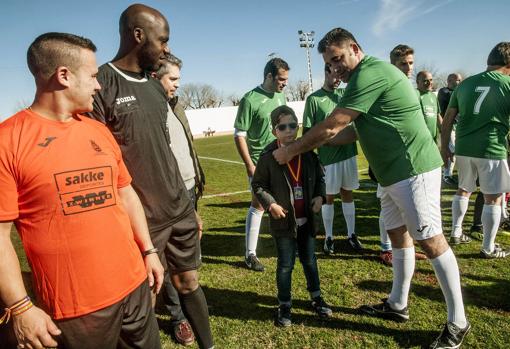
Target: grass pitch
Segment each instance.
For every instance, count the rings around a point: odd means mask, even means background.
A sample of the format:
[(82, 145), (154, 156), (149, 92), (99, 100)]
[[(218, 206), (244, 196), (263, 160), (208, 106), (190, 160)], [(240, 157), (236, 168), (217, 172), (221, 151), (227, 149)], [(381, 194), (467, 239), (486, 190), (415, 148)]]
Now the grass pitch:
[[(211, 324), (217, 348), (419, 348), (428, 346), (441, 329), (446, 319), (446, 306), (429, 261), (417, 261), (409, 301), (411, 321), (401, 324), (361, 315), (357, 309), (363, 304), (378, 302), (390, 292), (393, 271), (379, 262), (379, 238), (378, 225), (379, 203), (375, 196), (375, 186), (368, 178), (366, 161), (361, 153), (358, 157), (361, 187), (355, 192), (356, 218), (356, 232), (366, 248), (364, 255), (351, 252), (345, 239), (346, 231), (339, 200), (335, 200), (335, 214), (334, 231), (337, 253), (330, 257), (322, 253), (323, 236), (318, 236), (317, 253), (323, 297), (333, 308), (333, 317), (327, 321), (320, 321), (311, 310), (301, 265), (296, 262), (293, 278), (293, 325), (286, 329), (276, 328), (273, 323), (276, 300), (276, 253), (273, 241), (269, 234), (267, 216), (263, 220), (257, 253), (267, 270), (262, 273), (251, 272), (244, 267), (244, 221), (250, 198), (245, 170), (237, 153), (231, 136), (219, 136), (199, 139), (195, 142), (207, 180), (205, 197), (199, 201), (199, 211), (204, 221), (205, 232), (202, 241), (203, 265), (200, 271), (201, 282), (209, 303)], [(468, 319), (473, 327), (464, 344), (464, 348), (510, 348), (510, 297), (509, 260), (486, 260), (479, 258), (480, 242), (474, 240), (471, 244), (454, 248), (461, 272), (461, 281)], [(454, 189), (446, 187), (443, 191), (442, 203), (445, 232), (449, 232), (451, 214), (450, 205)], [(159, 316), (163, 348), (180, 348), (170, 339), (168, 316)], [(25, 276), (30, 273), (17, 236), (13, 235)], [(510, 245), (509, 235), (498, 235), (497, 242)], [(471, 225), (472, 203), (465, 220), (466, 229)], [(233, 192), (242, 192), (234, 195), (214, 196)]]

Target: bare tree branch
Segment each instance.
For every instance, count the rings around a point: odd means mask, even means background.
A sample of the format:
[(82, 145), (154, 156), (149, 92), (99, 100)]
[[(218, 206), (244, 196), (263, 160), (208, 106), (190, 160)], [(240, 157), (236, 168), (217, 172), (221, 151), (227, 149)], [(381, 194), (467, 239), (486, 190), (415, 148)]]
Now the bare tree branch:
[(242, 98), (237, 95), (233, 94), (228, 97), (228, 101), (233, 105), (231, 106), (238, 106), (240, 103), (241, 99)]
[(190, 83), (184, 85), (179, 89), (178, 94), (180, 98), (181, 102), (186, 109), (193, 109), (212, 108), (221, 106), (223, 102), (223, 98), (219, 92), (212, 86), (207, 84), (198, 84)]
[(292, 82), (287, 85), (286, 90), (287, 99), (290, 101), (300, 101), (305, 100), (306, 97), (309, 92), (309, 87), (308, 83), (302, 80), (300, 80), (294, 83)]

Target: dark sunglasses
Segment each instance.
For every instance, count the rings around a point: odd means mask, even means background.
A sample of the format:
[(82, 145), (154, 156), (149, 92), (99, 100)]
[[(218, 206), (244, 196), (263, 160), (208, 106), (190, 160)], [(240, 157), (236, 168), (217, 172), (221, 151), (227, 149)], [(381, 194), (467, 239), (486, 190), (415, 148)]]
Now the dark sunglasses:
[(275, 130), (276, 129), (280, 131), (284, 131), (288, 128), (292, 129), (290, 130), (295, 130), (298, 126), (298, 124), (294, 122), (293, 123), (285, 124), (279, 124), (275, 126)]

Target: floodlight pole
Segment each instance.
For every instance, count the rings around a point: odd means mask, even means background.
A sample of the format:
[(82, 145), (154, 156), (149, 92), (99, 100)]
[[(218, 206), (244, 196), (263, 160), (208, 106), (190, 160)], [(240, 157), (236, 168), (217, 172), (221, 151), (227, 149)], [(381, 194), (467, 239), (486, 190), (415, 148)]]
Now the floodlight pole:
[(308, 32), (304, 32), (301, 30), (298, 31), (300, 46), (301, 47), (305, 48), (306, 52), (307, 60), (308, 80), (309, 86), (309, 92), (310, 94), (313, 90), (312, 75), (311, 65), (311, 61), (310, 48), (314, 48), (314, 31)]

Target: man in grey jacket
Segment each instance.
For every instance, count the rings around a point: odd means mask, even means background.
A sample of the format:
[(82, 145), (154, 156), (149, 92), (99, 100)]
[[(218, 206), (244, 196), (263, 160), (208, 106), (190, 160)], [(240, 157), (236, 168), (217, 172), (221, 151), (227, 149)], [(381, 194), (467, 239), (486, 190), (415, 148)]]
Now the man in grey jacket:
[[(182, 61), (171, 53), (157, 71), (153, 73), (156, 78), (160, 80), (166, 92), (169, 99), (168, 103), (173, 112), (173, 118), (168, 118), (168, 131), (170, 135), (170, 145), (177, 161), (181, 175), (191, 200), (196, 210), (197, 208), (197, 199), (202, 195), (205, 182), (205, 177), (196, 152), (193, 145), (193, 138), (184, 109), (178, 101), (178, 96), (176, 96), (176, 92), (180, 85), (180, 71), (182, 67)], [(177, 292), (171, 281), (167, 270), (165, 276), (162, 295), (164, 306), (171, 316), (172, 335), (179, 344), (185, 345), (189, 345), (194, 342), (194, 336), (191, 327), (182, 310)]]

